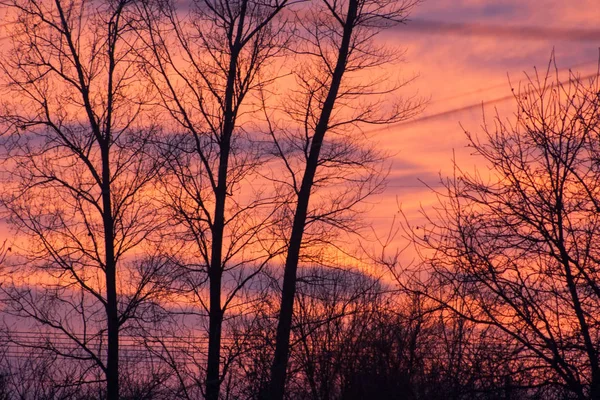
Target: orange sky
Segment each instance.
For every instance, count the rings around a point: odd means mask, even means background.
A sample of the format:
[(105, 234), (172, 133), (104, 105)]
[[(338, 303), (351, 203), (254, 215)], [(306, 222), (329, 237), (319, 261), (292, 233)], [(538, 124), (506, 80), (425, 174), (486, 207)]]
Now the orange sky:
[[(511, 117), (515, 104), (512, 100), (493, 101), (511, 95), (508, 75), (515, 86), (524, 78), (523, 72), (532, 73), (534, 65), (544, 71), (554, 48), (558, 67), (567, 70), (572, 67), (583, 75), (596, 71), (600, 42), (600, 2), (595, 0), (427, 0), (416, 8), (411, 16), (412, 22), (383, 34), (388, 42), (406, 48), (405, 63), (401, 65), (407, 77), (418, 74), (418, 79), (403, 91), (408, 94), (416, 92), (430, 100), (428, 107), (414, 122), (381, 129), (379, 140), (396, 153), (387, 190), (370, 213), (375, 225), (382, 231), (396, 211), (397, 199), (412, 223), (420, 223), (418, 211), (420, 205), (428, 209), (436, 199), (418, 179), (439, 187), (439, 174), (448, 175), (452, 173), (453, 150), (459, 163), (465, 170), (472, 170), (477, 161), (466, 147), (467, 141), (459, 123), (472, 132), (477, 132), (482, 122), (482, 101), (488, 118), (493, 116), (495, 107), (503, 117)], [(445, 113), (465, 106), (465, 110)]]
[[(433, 186), (439, 186), (439, 175), (452, 174), (451, 161), (454, 152), (460, 165), (469, 170), (477, 163), (477, 159), (469, 155), (464, 134), (459, 125), (476, 132), (482, 121), (482, 101), (490, 118), (496, 106), (504, 117), (510, 117), (514, 106), (510, 100), (493, 101), (510, 95), (507, 73), (515, 84), (523, 77), (523, 71), (533, 73), (533, 65), (545, 69), (553, 48), (559, 68), (574, 68), (584, 74), (594, 71), (599, 54), (600, 38), (600, 2), (594, 0), (427, 0), (415, 8), (408, 24), (386, 32), (381, 37), (390, 44), (406, 49), (405, 61), (400, 67), (407, 78), (418, 75), (417, 79), (402, 92), (408, 95), (416, 94), (430, 100), (428, 107), (415, 121), (385, 128), (378, 128), (377, 141), (395, 154), (387, 190), (377, 198), (370, 199), (373, 206), (368, 216), (373, 222), (377, 231), (384, 235), (399, 202), (412, 223), (419, 224), (420, 218), (418, 212), (420, 205), (427, 209), (435, 202), (435, 197), (419, 180), (424, 181)], [(0, 46), (7, 44), (5, 26), (0, 33)], [(6, 236), (6, 228), (1, 225), (1, 236)], [(401, 248), (404, 244), (398, 239), (397, 244)]]

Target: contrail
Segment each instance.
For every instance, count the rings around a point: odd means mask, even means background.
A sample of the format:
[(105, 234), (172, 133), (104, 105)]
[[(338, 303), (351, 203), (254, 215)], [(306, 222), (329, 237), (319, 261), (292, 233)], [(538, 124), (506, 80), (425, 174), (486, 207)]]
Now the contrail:
[[(498, 103), (516, 98), (514, 94), (504, 96), (460, 107), (449, 109), (406, 121), (391, 124), (384, 128), (378, 128), (366, 131), (368, 133), (374, 133), (387, 130), (392, 127), (401, 128), (411, 125), (432, 120), (454, 114), (475, 109), (481, 109), (490, 104)], [(597, 72), (579, 77), (576, 79), (583, 80), (593, 78), (598, 76)], [(574, 78), (559, 82), (559, 85), (568, 83), (574, 80)]]
[(413, 31), (428, 34), (449, 34), (469, 36), (480, 36), (503, 37), (536, 40), (555, 40), (589, 42), (596, 42), (600, 43), (600, 29), (559, 28), (555, 27), (523, 26), (507, 26), (494, 24), (476, 23), (448, 22), (431, 20), (413, 19), (404, 24), (398, 26), (394, 29), (405, 31)]
[[(508, 84), (506, 78), (503, 82), (490, 86), (473, 90), (468, 92), (465, 92), (433, 100), (428, 103), (429, 105), (434, 104), (444, 103), (460, 98), (477, 94), (480, 94), (492, 90), (502, 88), (506, 88)], [(586, 61), (580, 63), (574, 64), (568, 67), (564, 67), (559, 69), (561, 71), (568, 71), (577, 68), (594, 64), (594, 65), (598, 65), (598, 58)]]

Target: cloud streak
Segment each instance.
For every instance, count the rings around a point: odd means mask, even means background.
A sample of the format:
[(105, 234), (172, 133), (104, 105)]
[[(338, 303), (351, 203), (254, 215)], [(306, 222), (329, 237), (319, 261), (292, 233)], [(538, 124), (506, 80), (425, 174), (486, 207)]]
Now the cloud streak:
[(596, 42), (600, 43), (600, 29), (558, 28), (534, 26), (507, 26), (494, 24), (454, 22), (449, 22), (421, 19), (411, 19), (406, 25), (402, 25), (395, 29), (406, 31), (410, 31), (427, 34), (450, 34), (464, 36), (483, 36), (533, 40), (552, 40), (585, 42)]
[[(509, 100), (515, 98), (515, 94), (508, 95), (460, 107), (453, 108), (427, 115), (419, 117), (406, 121), (390, 125), (387, 129), (390, 127), (404, 127), (448, 116), (454, 114), (479, 108), (483, 110), (485, 106)], [(596, 77), (599, 73), (596, 72), (579, 77), (576, 79), (584, 80)], [(560, 85), (570, 83), (574, 78), (560, 82)], [(381, 128), (368, 131), (368, 133), (372, 133), (385, 130)], [(529, 91), (522, 94), (530, 93)]]

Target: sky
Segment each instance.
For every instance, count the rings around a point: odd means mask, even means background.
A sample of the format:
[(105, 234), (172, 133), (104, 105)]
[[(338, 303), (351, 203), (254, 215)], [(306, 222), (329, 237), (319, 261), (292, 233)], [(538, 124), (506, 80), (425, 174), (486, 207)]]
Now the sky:
[[(477, 165), (481, 168), (481, 161), (470, 153), (462, 126), (472, 132), (481, 132), (483, 113), (491, 118), (497, 110), (504, 117), (511, 118), (514, 109), (509, 82), (515, 85), (536, 67), (543, 71), (547, 66), (553, 51), (559, 68), (566, 71), (570, 68), (584, 75), (597, 70), (600, 41), (600, 1), (594, 0), (425, 0), (414, 9), (407, 23), (382, 33), (381, 40), (405, 50), (404, 61), (396, 66), (405, 78), (417, 77), (401, 92), (408, 96), (416, 95), (429, 101), (426, 109), (411, 121), (377, 129), (376, 140), (393, 154), (387, 189), (383, 194), (370, 200), (371, 210), (366, 217), (373, 225), (380, 236), (386, 236), (392, 217), (398, 213), (399, 204), (411, 224), (418, 225), (424, 223), (419, 209), (430, 212), (437, 200), (431, 188), (440, 188), (440, 177), (451, 175), (453, 156), (464, 170), (471, 170)], [(399, 237), (394, 246), (405, 247), (403, 239)]]
[[(376, 139), (392, 153), (390, 173), (386, 192), (370, 200), (371, 209), (366, 217), (368, 222), (372, 222), (377, 234), (384, 238), (400, 206), (411, 225), (419, 225), (425, 223), (419, 211), (431, 212), (438, 199), (432, 189), (440, 188), (439, 179), (452, 174), (452, 158), (465, 170), (483, 167), (480, 160), (470, 152), (463, 128), (473, 132), (481, 132), (483, 113), (491, 117), (497, 110), (500, 115), (510, 119), (514, 108), (508, 79), (516, 86), (526, 73), (534, 73), (534, 66), (544, 71), (553, 52), (558, 67), (566, 72), (570, 68), (586, 75), (597, 69), (600, 41), (600, 0), (426, 0), (415, 8), (407, 23), (383, 33), (382, 40), (405, 49), (404, 62), (398, 65), (404, 77), (417, 77), (403, 91), (407, 96), (416, 95), (429, 100), (427, 108), (411, 121), (377, 129)], [(403, 254), (402, 263), (410, 263), (415, 254), (409, 250)], [(405, 248), (406, 241), (398, 236), (391, 247)], [(0, 242), (8, 232), (0, 221)], [(0, 30), (0, 47), (4, 43), (2, 30)]]
[(526, 77), (524, 73), (534, 74), (534, 66), (544, 73), (553, 51), (558, 68), (568, 73), (569, 67), (583, 75), (597, 71), (600, 42), (600, 2), (593, 0), (426, 0), (415, 8), (406, 24), (384, 33), (384, 39), (394, 46), (403, 46), (406, 51), (401, 67), (406, 78), (414, 75), (418, 78), (403, 90), (406, 95), (416, 94), (429, 100), (427, 108), (410, 122), (391, 126), (378, 131), (378, 140), (395, 154), (386, 192), (377, 201), (370, 214), (378, 231), (384, 233), (399, 204), (410, 222), (416, 226), (424, 222), (418, 209), (430, 210), (437, 202), (435, 195), (422, 181), (434, 188), (439, 186), (440, 177), (451, 175), (453, 171), (452, 160), (456, 156), (457, 164), (468, 171), (476, 167), (482, 168), (481, 161), (470, 153), (462, 127), (474, 133), (480, 132), (484, 113), (489, 120), (497, 111), (503, 118), (510, 118), (514, 111), (509, 81), (515, 86)]

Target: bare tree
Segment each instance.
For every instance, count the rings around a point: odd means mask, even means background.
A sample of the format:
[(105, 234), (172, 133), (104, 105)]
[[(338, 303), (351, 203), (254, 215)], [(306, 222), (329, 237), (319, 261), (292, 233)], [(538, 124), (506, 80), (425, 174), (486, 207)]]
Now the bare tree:
[[(205, 395), (209, 400), (217, 400), (229, 364), (221, 365), (223, 325), (226, 312), (230, 312), (232, 317), (252, 309), (262, 296), (253, 296), (248, 286), (271, 258), (279, 252), (273, 243), (263, 241), (277, 207), (273, 197), (256, 185), (256, 170), (263, 161), (263, 151), (256, 138), (248, 128), (249, 117), (257, 106), (251, 102), (252, 93), (264, 88), (275, 80), (278, 75), (268, 76), (265, 72), (288, 43), (285, 20), (278, 17), (291, 2), (287, 0), (253, 1), (200, 0), (193, 3), (190, 13), (185, 18), (174, 2), (140, 3), (143, 20), (142, 37), (147, 48), (140, 53), (148, 77), (159, 93), (161, 106), (174, 123), (173, 130), (176, 134), (164, 145), (172, 155), (169, 159), (167, 172), (161, 181), (166, 203), (170, 206), (173, 224), (173, 238), (179, 246), (183, 271), (179, 293), (187, 293), (201, 315), (208, 315), (208, 355), (206, 360)], [(208, 286), (208, 297), (205, 291), (205, 282)]]
[(445, 182), (446, 192), (439, 193), (441, 204), (435, 214), (429, 216), (426, 230), (415, 230), (415, 239), (424, 249), (425, 265), (429, 267), (430, 280), (424, 282), (421, 291), (449, 310), (482, 327), (493, 327), (498, 343), (518, 349), (519, 367), (513, 366), (512, 377), (531, 377), (531, 385), (568, 389), (578, 399), (600, 399), (600, 375), (598, 353), (600, 300), (598, 259), (600, 171), (599, 165), (600, 113), (598, 74), (583, 78), (571, 72), (569, 80), (562, 83), (552, 61), (547, 71), (527, 77), (526, 85), (515, 91), (516, 112), (514, 121), (496, 117), (493, 126), (485, 125), (483, 138), (467, 133), (472, 149), (488, 164), (489, 174), (463, 172), (457, 165), (455, 175)]
[[(271, 371), (271, 384), (269, 396), (272, 400), (283, 399), (298, 265), (308, 244), (312, 246), (329, 242), (335, 231), (353, 231), (351, 215), (356, 213), (356, 206), (366, 197), (379, 191), (384, 173), (381, 169), (382, 154), (373, 149), (357, 127), (363, 124), (385, 124), (406, 119), (419, 110), (421, 104), (398, 101), (384, 104), (385, 95), (395, 93), (401, 85), (384, 85), (389, 76), (370, 79), (366, 75), (399, 56), (376, 44), (373, 39), (381, 29), (403, 21), (417, 1), (358, 0), (332, 1), (311, 2), (311, 7), (303, 11), (298, 33), (299, 41), (295, 49), (302, 59), (296, 69), (297, 87), (282, 111), (293, 124), (285, 126), (273, 122), (273, 115), (266, 114), (274, 147), (274, 153), (280, 158), (284, 176), (278, 171), (273, 179), (287, 195), (285, 216), (291, 228), (283, 231), (287, 249), (274, 359)], [(307, 234), (307, 227), (312, 226), (322, 237)], [(313, 194), (319, 188), (331, 188), (330, 193)], [(314, 205), (308, 206), (312, 196)]]
[[(371, 351), (368, 343), (372, 338), (373, 330), (380, 328), (377, 319), (390, 310), (385, 307), (390, 305), (391, 293), (386, 294), (383, 286), (377, 279), (347, 268), (334, 269), (318, 267), (311, 267), (300, 271), (296, 299), (298, 307), (293, 319), (292, 340), (290, 347), (290, 367), (294, 372), (288, 384), (288, 393), (295, 398), (329, 399), (344, 398), (350, 376), (355, 372), (354, 366), (361, 362), (361, 356)], [(389, 321), (390, 328), (396, 325)], [(377, 397), (376, 392), (371, 393)]]
[(131, 51), (137, 42), (126, 17), (130, 5), (128, 1), (104, 2), (49, 0), (16, 0), (3, 2), (15, 18), (9, 48), (2, 57), (0, 68), (7, 90), (0, 116), (4, 136), (1, 156), (6, 169), (2, 202), (18, 238), (19, 248), (13, 247), (12, 268), (3, 275), (2, 290), (6, 303), (5, 312), (24, 329), (29, 329), (40, 336), (38, 343), (20, 342), (15, 336), (14, 343), (43, 350), (79, 363), (79, 380), (83, 384), (98, 380), (106, 382), (106, 398), (119, 399), (119, 333), (151, 317), (150, 306), (160, 306), (157, 295), (163, 288), (168, 260), (153, 255), (152, 233), (160, 227), (159, 214), (152, 198), (150, 184), (159, 170), (154, 157), (148, 157), (150, 139), (158, 132), (146, 107), (151, 94), (139, 78)]

